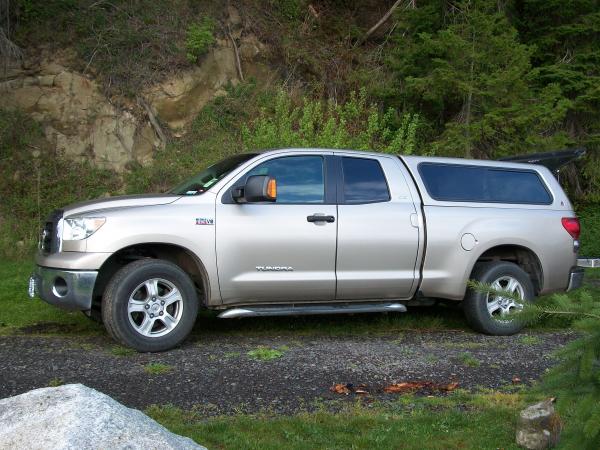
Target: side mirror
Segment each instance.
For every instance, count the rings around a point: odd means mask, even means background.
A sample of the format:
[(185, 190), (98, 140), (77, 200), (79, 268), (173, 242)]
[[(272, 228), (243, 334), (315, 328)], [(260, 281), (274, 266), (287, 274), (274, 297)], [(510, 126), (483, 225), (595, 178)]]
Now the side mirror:
[(237, 187), (232, 190), (232, 196), (235, 202), (240, 202), (243, 198), (247, 203), (264, 202), (276, 202), (277, 192), (276, 179), (265, 175), (255, 175), (247, 178), (245, 186), (243, 188)]

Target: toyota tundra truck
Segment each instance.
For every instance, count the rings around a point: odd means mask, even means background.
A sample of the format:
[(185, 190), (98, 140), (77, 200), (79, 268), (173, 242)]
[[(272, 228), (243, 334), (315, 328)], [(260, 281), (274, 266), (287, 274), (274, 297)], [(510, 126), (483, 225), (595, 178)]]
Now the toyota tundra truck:
[[(191, 331), (200, 308), (220, 311), (219, 318), (373, 312), (405, 312), (407, 307), (435, 299), (461, 303), (468, 322), (477, 331), (494, 335), (516, 334), (523, 325), (512, 317), (524, 304), (541, 294), (575, 289), (582, 283), (583, 269), (577, 267), (580, 227), (570, 202), (550, 170), (537, 164), (394, 155), (356, 151), (319, 149), (282, 149), (232, 156), (217, 163), (164, 194), (116, 197), (74, 204), (53, 212), (45, 223), (41, 235), (36, 269), (29, 282), (29, 294), (54, 305), (101, 319), (110, 335), (119, 342), (142, 352), (164, 351), (180, 344)], [(494, 287), (488, 293), (468, 288), (470, 278)]]

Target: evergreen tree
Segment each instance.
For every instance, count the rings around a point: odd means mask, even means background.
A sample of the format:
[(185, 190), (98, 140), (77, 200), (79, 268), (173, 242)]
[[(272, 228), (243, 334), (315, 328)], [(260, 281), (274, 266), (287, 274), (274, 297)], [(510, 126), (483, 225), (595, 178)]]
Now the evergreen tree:
[(532, 86), (539, 91), (552, 84), (560, 86), (563, 97), (570, 102), (563, 126), (571, 141), (585, 146), (590, 150), (584, 172), (588, 183), (588, 195), (597, 201), (600, 197), (600, 159), (597, 154), (600, 147), (600, 0), (514, 0), (512, 7), (512, 14), (523, 42), (535, 49), (532, 55), (533, 71), (531, 75)]
[(390, 66), (396, 73), (398, 94), (394, 100), (401, 103), (405, 108), (414, 109), (428, 119), (433, 132), (430, 137), (435, 154), (491, 158), (567, 144), (568, 138), (559, 128), (571, 103), (556, 84), (550, 83), (537, 93), (532, 92), (528, 84), (532, 69), (530, 63), (533, 48), (519, 42), (517, 31), (509, 22), (505, 11), (499, 9), (497, 1), (487, 0), (452, 3), (438, 0), (429, 0), (420, 12), (402, 11), (401, 23), (395, 34), (395, 47), (389, 60)]

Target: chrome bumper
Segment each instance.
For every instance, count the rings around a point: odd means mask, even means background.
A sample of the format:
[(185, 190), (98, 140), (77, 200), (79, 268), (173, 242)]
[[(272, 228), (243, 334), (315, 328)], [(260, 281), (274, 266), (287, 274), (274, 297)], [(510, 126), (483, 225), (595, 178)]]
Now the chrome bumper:
[(584, 273), (584, 269), (580, 267), (577, 267), (570, 270), (569, 283), (567, 288), (567, 292), (579, 288), (583, 283)]
[(37, 266), (36, 270), (31, 276), (29, 282), (29, 296), (33, 298), (37, 296), (48, 303), (65, 309), (76, 310), (91, 310), (93, 290), (98, 273), (97, 271), (79, 271), (49, 268)]

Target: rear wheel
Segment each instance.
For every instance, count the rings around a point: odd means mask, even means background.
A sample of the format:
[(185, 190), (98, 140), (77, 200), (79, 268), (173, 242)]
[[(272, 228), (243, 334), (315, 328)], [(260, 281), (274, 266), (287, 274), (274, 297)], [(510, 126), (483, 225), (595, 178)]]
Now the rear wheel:
[(185, 339), (193, 327), (198, 311), (198, 300), (194, 286), (188, 275), (174, 264), (162, 260), (146, 259), (133, 262), (119, 270), (110, 281), (103, 296), (102, 313), (103, 321), (108, 331), (114, 339), (141, 352), (163, 351), (175, 347)]
[[(522, 304), (510, 297), (475, 291), (470, 288), (463, 302), (463, 307), (466, 318), (472, 328), (480, 332), (493, 335), (511, 335), (520, 331), (523, 327), (523, 323), (511, 316), (522, 309)], [(496, 291), (506, 291), (524, 301), (531, 301), (534, 296), (534, 289), (529, 275), (518, 266), (509, 262), (500, 261), (487, 263), (478, 263), (473, 272), (471, 279), (490, 285)]]

